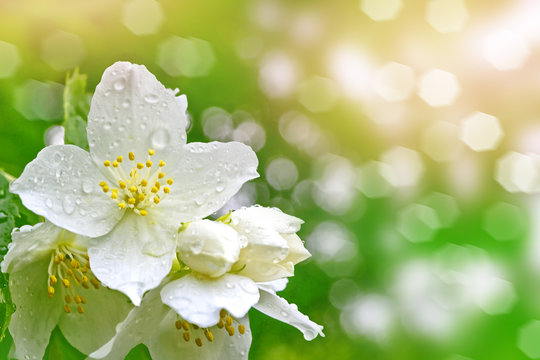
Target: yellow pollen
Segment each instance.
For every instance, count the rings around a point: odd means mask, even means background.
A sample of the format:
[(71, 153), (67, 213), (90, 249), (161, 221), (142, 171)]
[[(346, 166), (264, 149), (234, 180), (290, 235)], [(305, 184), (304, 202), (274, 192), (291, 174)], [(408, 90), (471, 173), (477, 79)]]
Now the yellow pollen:
[(117, 162), (120, 163), (123, 161), (123, 156), (118, 156), (116, 159)]
[(71, 269), (67, 269), (66, 272), (68, 276), (72, 276), (73, 275), (73, 271)]
[(85, 275), (83, 275), (81, 279), (82, 282), (85, 283), (83, 282), (88, 282), (88, 277)]
[(51, 286), (49, 286), (48, 289), (48, 296), (52, 298), (55, 292), (55, 289)]
[(50, 275), (49, 279), (49, 283), (51, 286), (56, 284), (58, 280), (57, 279), (55, 275)]
[(79, 295), (75, 295), (74, 300), (76, 304), (80, 304), (81, 302), (81, 297)]
[(86, 299), (82, 296), (80, 296), (81, 300), (82, 303), (85, 304), (86, 304)]
[(151, 149), (149, 149), (148, 152), (149, 155), (152, 156), (155, 154), (155, 150)]
[(165, 174), (161, 172), (158, 173), (158, 178), (161, 179), (165, 177)]
[(159, 190), (161, 186), (161, 183), (157, 182), (154, 184), (156, 188), (157, 187)]
[(234, 327), (227, 325), (226, 324), (225, 328), (229, 335), (229, 336), (233, 336), (235, 331)]
[(156, 193), (160, 190), (158, 188), (154, 186), (155, 187), (152, 187), (151, 191), (152, 193)]
[(146, 216), (147, 215), (147, 211), (145, 210), (140, 210), (140, 215), (142, 216)]
[(156, 195), (153, 199), (154, 203), (157, 204), (161, 201), (160, 200)]
[(65, 257), (63, 257), (65, 256), (61, 253), (57, 255), (57, 256), (60, 261), (63, 261)]
[(166, 162), (162, 160), (160, 160), (159, 163), (159, 167), (164, 167), (166, 164)]
[(108, 186), (104, 186), (103, 188), (103, 192), (106, 193), (109, 191), (109, 187)]
[(138, 196), (138, 200), (141, 201), (143, 201), (145, 199), (145, 195), (142, 193), (141, 192)]
[(164, 193), (168, 194), (169, 192), (170, 194), (170, 188), (166, 186), (163, 188)]
[(84, 309), (80, 304), (77, 308), (77, 311), (81, 314), (85, 313), (84, 312)]
[(144, 168), (144, 164), (142, 163), (137, 163), (137, 168), (139, 169), (143, 169)]
[(67, 313), (71, 313), (71, 309), (70, 309), (69, 305), (65, 304), (67, 305), (64, 305), (64, 311)]
[(212, 342), (214, 339), (214, 337), (212, 333), (209, 329), (206, 329), (204, 332), (205, 335), (208, 340), (208, 341)]
[(118, 206), (120, 209), (124, 209), (126, 205), (125, 202), (122, 202), (118, 204)]
[(94, 278), (93, 278), (89, 281), (91, 282), (95, 289), (99, 289), (100, 287), (100, 283)]
[(166, 181), (168, 185), (172, 185), (173, 183), (173, 179), (171, 178)]
[(146, 167), (150, 168), (151, 166), (152, 168), (153, 163), (152, 165), (152, 161), (148, 160), (146, 162)]
[(63, 284), (67, 289), (70, 285), (70, 283), (68, 279), (63, 279), (62, 282)]
[(116, 192), (112, 192), (111, 197), (111, 199), (116, 200), (118, 196)]
[(202, 347), (203, 344), (201, 339), (200, 338), (196, 338), (195, 341), (195, 343), (198, 345), (196, 346)]
[(242, 324), (241, 323), (238, 327), (238, 329), (239, 333), (243, 335), (245, 332), (245, 326)]
[(182, 322), (181, 320), (177, 320), (175, 323), (175, 325), (178, 330), (182, 329)]
[(112, 190), (111, 188), (111, 192), (116, 193), (118, 193), (118, 189), (117, 188), (113, 188)]
[(182, 323), (182, 327), (185, 331), (189, 331), (190, 328), (189, 323), (188, 321), (184, 320)]
[(115, 162), (114, 160), (112, 164), (113, 166), (114, 167), (118, 167), (119, 166), (119, 162), (115, 160)]
[(220, 328), (220, 329), (224, 327), (225, 326), (222, 319), (221, 318), (217, 324), (218, 328)]
[(143, 179), (140, 184), (142, 185), (140, 186), (146, 187), (148, 185), (148, 181), (145, 179)]
[(120, 180), (119, 183), (118, 183), (121, 189), (125, 189), (127, 185), (126, 184), (124, 181)]
[(80, 267), (80, 264), (77, 260), (73, 259), (72, 259), (70, 263), (71, 267), (77, 269)]
[(100, 181), (99, 185), (102, 187), (106, 186), (108, 184), (104, 181)]
[(136, 201), (135, 198), (131, 198), (129, 199), (128, 200), (128, 204), (133, 205), (134, 205)]
[(135, 186), (131, 186), (129, 189), (129, 191), (133, 193), (137, 192), (137, 187)]
[(133, 161), (135, 158), (135, 156), (133, 152), (129, 152), (129, 153), (128, 155), (130, 160)]
[(229, 316), (226, 318), (226, 322), (225, 322), (227, 326), (232, 326), (233, 320), (231, 316)]
[(105, 167), (109, 167), (111, 164), (112, 163), (108, 160), (106, 160), (105, 162), (104, 160), (104, 165)]
[(220, 316), (221, 318), (225, 318), (227, 315), (227, 311), (226, 313), (225, 309), (221, 309), (220, 312)]
[(190, 338), (190, 333), (188, 332), (184, 332), (183, 335), (184, 340), (187, 342), (189, 342)]
[(71, 304), (72, 299), (70, 295), (69, 294), (65, 296), (65, 302), (69, 304), (70, 302)]

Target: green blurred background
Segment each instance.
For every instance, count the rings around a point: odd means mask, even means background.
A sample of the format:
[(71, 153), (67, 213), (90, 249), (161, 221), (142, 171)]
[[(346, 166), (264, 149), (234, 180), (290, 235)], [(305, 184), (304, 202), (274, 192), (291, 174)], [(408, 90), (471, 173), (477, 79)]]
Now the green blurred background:
[[(261, 178), (246, 185), (226, 208), (255, 204), (278, 207), (305, 220), (300, 234), (314, 257), (299, 266), (283, 295), (325, 328), (326, 336), (307, 343), (297, 330), (252, 311), (252, 359), (422, 359), (463, 360), (540, 358), (540, 229), (535, 223), (540, 207), (535, 194), (540, 191), (540, 3), (533, 0), (488, 1), (484, 0), (260, 0), (210, 1), (0, 0), (0, 168), (17, 177), (45, 144), (46, 130), (62, 122), (62, 90), (67, 73), (77, 67), (88, 76), (89, 92), (93, 90), (105, 68), (120, 59), (143, 64), (167, 87), (177, 88), (188, 97), (190, 119), (188, 141), (242, 141), (252, 146), (259, 156)], [(55, 333), (55, 349), (49, 348), (48, 356), (68, 345)], [(131, 353), (132, 359), (146, 359), (144, 348)], [(4, 357), (9, 346), (9, 337), (0, 346)]]

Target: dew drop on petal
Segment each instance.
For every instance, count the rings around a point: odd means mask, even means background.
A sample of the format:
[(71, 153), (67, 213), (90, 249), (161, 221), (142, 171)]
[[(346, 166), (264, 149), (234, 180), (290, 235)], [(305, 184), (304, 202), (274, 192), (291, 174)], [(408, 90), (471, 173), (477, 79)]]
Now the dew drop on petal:
[(45, 202), (45, 203), (48, 208), (52, 208), (53, 204), (51, 199), (49, 198), (47, 198)]
[(117, 79), (113, 85), (113, 86), (116, 91), (120, 91), (124, 89), (125, 88), (125, 84), (126, 82), (124, 78), (119, 78), (118, 81)]
[(144, 99), (145, 101), (150, 104), (154, 104), (158, 102), (159, 100), (158, 96), (154, 94), (149, 94), (144, 97)]
[(66, 214), (70, 215), (74, 212), (75, 208), (75, 203), (71, 195), (66, 195), (63, 200), (62, 206)]
[(82, 184), (82, 188), (83, 192), (88, 194), (92, 192), (93, 185), (92, 181), (87, 179), (88, 180), (84, 180)]
[(154, 131), (151, 136), (151, 142), (153, 147), (159, 150), (164, 148), (167, 147), (170, 141), (170, 137), (169, 133), (166, 129), (162, 128), (161, 128)]

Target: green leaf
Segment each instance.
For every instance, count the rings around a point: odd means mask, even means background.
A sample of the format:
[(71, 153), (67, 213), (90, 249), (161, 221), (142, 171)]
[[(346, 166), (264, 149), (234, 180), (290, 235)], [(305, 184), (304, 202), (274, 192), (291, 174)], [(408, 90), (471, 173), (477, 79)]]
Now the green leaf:
[(11, 317), (15, 310), (15, 306), (12, 301), (9, 289), (9, 279), (8, 275), (0, 272), (0, 340), (1, 342), (4, 338), (11, 319)]
[(152, 360), (152, 359), (149, 352), (147, 348), (144, 344), (139, 344), (130, 351), (126, 357), (125, 360)]
[[(58, 327), (56, 327), (52, 333), (50, 340), (45, 352), (43, 360), (82, 360), (87, 357), (75, 348), (67, 341)], [(89, 333), (88, 336), (92, 336)]]
[(82, 148), (88, 150), (88, 143), (86, 131), (87, 117), (90, 105), (91, 95), (86, 92), (87, 78), (86, 74), (79, 74), (79, 70), (76, 68), (72, 75), (67, 75), (63, 101), (64, 113), (64, 120), (63, 125), (65, 129), (65, 144), (73, 144)]

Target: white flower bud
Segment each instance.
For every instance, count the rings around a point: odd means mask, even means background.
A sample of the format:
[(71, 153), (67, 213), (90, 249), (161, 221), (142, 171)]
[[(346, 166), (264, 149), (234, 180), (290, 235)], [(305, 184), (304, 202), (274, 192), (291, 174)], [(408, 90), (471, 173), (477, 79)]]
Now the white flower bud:
[(195, 272), (212, 277), (217, 277), (221, 276), (230, 270), (232, 266), (238, 259), (240, 251), (240, 243), (237, 232), (230, 227), (222, 223), (208, 220), (201, 220), (190, 223), (185, 230), (181, 231), (178, 238), (178, 255), (180, 259)]

